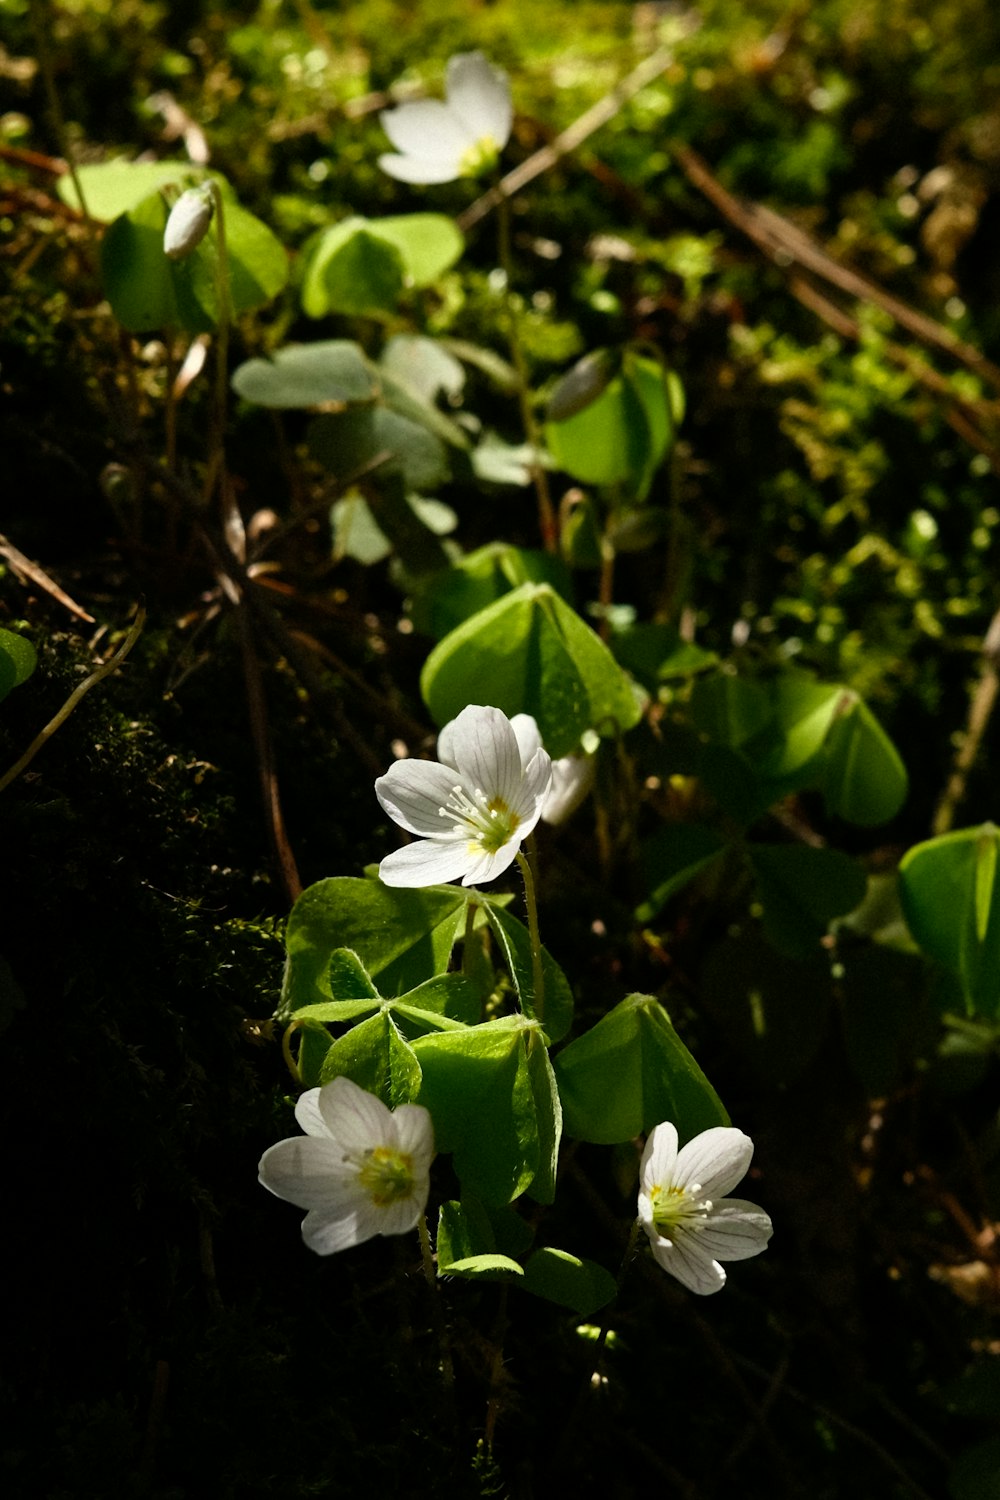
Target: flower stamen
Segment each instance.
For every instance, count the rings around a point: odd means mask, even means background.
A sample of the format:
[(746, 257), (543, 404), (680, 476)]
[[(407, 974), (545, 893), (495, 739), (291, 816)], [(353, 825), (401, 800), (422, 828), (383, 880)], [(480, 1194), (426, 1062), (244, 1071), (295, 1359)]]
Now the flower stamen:
[(416, 1185), (412, 1158), (409, 1154), (379, 1145), (365, 1152), (359, 1161), (358, 1182), (376, 1206), (383, 1207), (411, 1196)]

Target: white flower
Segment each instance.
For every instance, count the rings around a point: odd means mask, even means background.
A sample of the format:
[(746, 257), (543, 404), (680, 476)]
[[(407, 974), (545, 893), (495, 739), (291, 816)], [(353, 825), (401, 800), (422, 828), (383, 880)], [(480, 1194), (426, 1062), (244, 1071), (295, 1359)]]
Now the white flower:
[(492, 67), (480, 51), (452, 56), (446, 67), (446, 101), (423, 100), (407, 103), (382, 113), (380, 119), (386, 134), (398, 153), (379, 156), (379, 165), (393, 178), (419, 184), (442, 183), (473, 175), (494, 164), (511, 134), (512, 108), (508, 78), (502, 70)]
[(265, 1152), (259, 1164), (259, 1181), (278, 1197), (309, 1210), (301, 1228), (306, 1246), (322, 1256), (348, 1248), (375, 1236), (405, 1233), (416, 1225), (426, 1206), (429, 1190), (429, 1167), (435, 1151), (430, 1113), (423, 1106), (404, 1104), (391, 1112), (380, 1100), (345, 1077), (338, 1077), (325, 1086), (307, 1091), (297, 1101), (295, 1115), (306, 1136), (283, 1140)]
[(495, 879), (508, 868), (539, 819), (551, 782), (551, 759), (539, 744), (537, 726), (530, 716), (518, 714), (512, 722), (496, 707), (470, 705), (442, 729), (438, 742), (439, 763), (410, 759), (399, 760), (374, 784), (378, 800), (391, 819), (420, 839), (381, 860), (379, 877), (390, 886), (420, 887), (459, 879), (467, 886)]
[(593, 787), (596, 771), (596, 760), (594, 755), (580, 751), (572, 753), (553, 761), (552, 770), (552, 784), (542, 812), (542, 820), (554, 826), (564, 823), (580, 805)]
[[(592, 788), (596, 772), (596, 760), (594, 754), (581, 750), (552, 761), (552, 778), (550, 788), (542, 807), (541, 820), (554, 826), (565, 822), (577, 808)], [(511, 722), (517, 736), (523, 760), (527, 760), (535, 751), (543, 747), (540, 732), (533, 715), (517, 714)]]
[(750, 1258), (764, 1249), (773, 1232), (770, 1217), (754, 1203), (723, 1196), (744, 1177), (753, 1154), (753, 1141), (736, 1128), (716, 1127), (704, 1131), (679, 1150), (676, 1126), (667, 1121), (655, 1127), (648, 1139), (640, 1165), (639, 1219), (650, 1240), (655, 1260), (693, 1292), (711, 1294), (723, 1287), (727, 1277), (719, 1261)]
[(173, 260), (183, 259), (199, 245), (207, 233), (214, 215), (214, 199), (211, 187), (207, 183), (184, 191), (172, 208), (165, 225), (163, 245), (164, 255)]

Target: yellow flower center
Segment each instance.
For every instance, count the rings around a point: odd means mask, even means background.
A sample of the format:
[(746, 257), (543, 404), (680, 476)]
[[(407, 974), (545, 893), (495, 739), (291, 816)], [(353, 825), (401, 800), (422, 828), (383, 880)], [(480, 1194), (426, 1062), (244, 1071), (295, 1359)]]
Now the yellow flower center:
[(701, 1190), (700, 1184), (695, 1183), (688, 1188), (671, 1185), (654, 1184), (649, 1190), (649, 1196), (652, 1207), (654, 1225), (658, 1233), (667, 1239), (680, 1227), (696, 1230), (706, 1222), (713, 1206), (712, 1200), (700, 1200), (697, 1196)]
[(360, 1184), (376, 1206), (385, 1207), (411, 1196), (414, 1186), (412, 1156), (389, 1147), (379, 1146), (365, 1152), (358, 1176)]
[(442, 817), (456, 817), (455, 832), (468, 835), (468, 851), (471, 857), (481, 853), (494, 854), (513, 838), (521, 821), (520, 816), (510, 808), (505, 799), (499, 796), (489, 798), (478, 788), (471, 798), (462, 786), (456, 784), (446, 805), (438, 810)]
[(460, 175), (464, 177), (478, 177), (493, 169), (499, 160), (500, 148), (495, 139), (490, 134), (485, 134), (463, 152), (459, 160)]

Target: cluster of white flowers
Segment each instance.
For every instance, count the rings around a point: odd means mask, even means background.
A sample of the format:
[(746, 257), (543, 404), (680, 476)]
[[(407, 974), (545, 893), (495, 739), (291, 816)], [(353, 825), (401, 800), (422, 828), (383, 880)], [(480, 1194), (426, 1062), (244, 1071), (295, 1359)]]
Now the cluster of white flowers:
[[(393, 1110), (343, 1076), (326, 1085), (303, 1093), (296, 1107), (296, 1118), (306, 1135), (283, 1140), (265, 1152), (259, 1165), (259, 1179), (274, 1195), (308, 1210), (301, 1230), (307, 1247), (325, 1256), (355, 1246), (373, 1237), (405, 1233), (414, 1228), (425, 1211), (429, 1193), (429, 1168), (434, 1155), (434, 1133), (428, 1110), (408, 1103)], [(720, 1291), (727, 1277), (719, 1261), (749, 1258), (764, 1250), (773, 1230), (767, 1213), (751, 1203), (722, 1196), (744, 1176), (753, 1153), (752, 1141), (737, 1129), (718, 1127), (702, 1132), (679, 1151), (676, 1126), (666, 1121), (651, 1132), (641, 1161), (638, 1215), (658, 1263), (693, 1292), (704, 1295)]]
[[(495, 707), (470, 705), (440, 731), (437, 762), (402, 759), (375, 783), (376, 794), (385, 812), (419, 839), (382, 860), (379, 875), (389, 885), (415, 887), (461, 878), (466, 885), (496, 878), (513, 863), (521, 843), (543, 816), (556, 821), (570, 811), (590, 787), (593, 757), (575, 756), (554, 763), (542, 746), (537, 721), (523, 713), (510, 720)], [(308, 1210), (302, 1229), (306, 1244), (319, 1254), (332, 1254), (378, 1235), (404, 1233), (416, 1226), (426, 1208), (435, 1140), (430, 1113), (420, 1105), (404, 1104), (393, 1110), (343, 1076), (306, 1092), (296, 1105), (296, 1118), (306, 1135), (279, 1142), (260, 1159), (260, 1180), (273, 1194)], [(773, 1231), (769, 1216), (755, 1204), (726, 1196), (746, 1174), (754, 1151), (751, 1139), (738, 1129), (715, 1126), (680, 1147), (676, 1125), (665, 1121), (651, 1131), (641, 1159), (638, 1216), (658, 1264), (694, 1292), (705, 1296), (721, 1289), (727, 1278), (721, 1262), (749, 1258), (764, 1250)]]

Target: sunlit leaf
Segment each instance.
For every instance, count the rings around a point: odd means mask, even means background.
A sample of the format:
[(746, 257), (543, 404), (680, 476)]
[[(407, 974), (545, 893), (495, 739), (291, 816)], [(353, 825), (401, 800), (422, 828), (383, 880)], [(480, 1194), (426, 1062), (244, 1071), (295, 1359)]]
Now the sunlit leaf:
[(555, 1066), (567, 1135), (595, 1143), (612, 1144), (627, 1141), (668, 1119), (675, 1123), (684, 1140), (713, 1125), (728, 1124), (727, 1114), (717, 1094), (673, 1028), (669, 1016), (653, 996), (632, 994), (555, 1057)]
[(446, 970), (453, 945), (465, 926), (466, 892), (460, 887), (441, 887), (428, 890), (408, 890), (384, 886), (379, 881), (335, 876), (307, 888), (297, 900), (288, 919), (285, 938), (288, 957), (280, 1012), (285, 1019), (300, 1007), (334, 999), (329, 987), (329, 967), (334, 950), (347, 947), (354, 950), (384, 994), (403, 993)]
[(1000, 1019), (1000, 884), (997, 880), (997, 864), (1000, 851), (1000, 829), (989, 822), (978, 827), (953, 832), (916, 845), (905, 854), (899, 866), (900, 892), (906, 922), (923, 951), (960, 977), (968, 1013), (988, 1019)]
[[(180, 260), (169, 260), (163, 252), (163, 235), (169, 208), (159, 191), (147, 196), (116, 219), (107, 230), (101, 248), (102, 275), (108, 299), (119, 321), (133, 333), (178, 327), (194, 333), (211, 331), (219, 321), (218, 256), (215, 232), (211, 232), (191, 254)], [(230, 297), (235, 314), (261, 306), (280, 291), (288, 278), (287, 254), (269, 228), (232, 200), (224, 207)]]
[(34, 645), (25, 637), (0, 626), (0, 700), (6, 697), (13, 688), (24, 683), (36, 668), (37, 654)]
[(905, 766), (896, 748), (867, 706), (853, 694), (846, 699), (842, 698), (824, 748), (825, 764), (822, 782), (824, 799), (830, 812), (858, 825), (869, 826), (887, 822), (900, 810), (907, 796), (908, 780)]
[(441, 641), (428, 658), (421, 677), (421, 691), (438, 725), (451, 721), (466, 705), (483, 700), (484, 684), (489, 684), (488, 701), (511, 716), (524, 711), (536, 717), (546, 748), (556, 758), (576, 749), (587, 729), (606, 734), (628, 730), (641, 716), (641, 701), (633, 684), (615, 662), (604, 643), (548, 585), (526, 584), (465, 621)]
[(322, 1085), (339, 1076), (346, 1076), (368, 1092), (376, 1095), (391, 1109), (416, 1100), (420, 1091), (421, 1071), (417, 1059), (387, 1011), (381, 1010), (374, 1016), (353, 1027), (333, 1043), (323, 1059), (320, 1078)]
[(564, 1251), (549, 1246), (534, 1252), (525, 1264), (523, 1289), (585, 1316), (610, 1302), (618, 1292), (615, 1276), (594, 1261), (580, 1259)]
[(529, 1064), (529, 1050), (545, 1051), (533, 1022), (514, 1015), (463, 1030), (416, 1038), (412, 1046), (424, 1075), (419, 1101), (432, 1112), (438, 1148), (453, 1153), (454, 1167), (465, 1190), (477, 1194), (486, 1204), (505, 1205), (530, 1188), (541, 1170), (541, 1189), (550, 1187), (553, 1119), (553, 1101), (547, 1101)]

